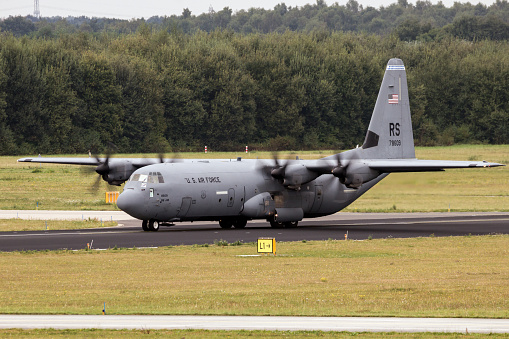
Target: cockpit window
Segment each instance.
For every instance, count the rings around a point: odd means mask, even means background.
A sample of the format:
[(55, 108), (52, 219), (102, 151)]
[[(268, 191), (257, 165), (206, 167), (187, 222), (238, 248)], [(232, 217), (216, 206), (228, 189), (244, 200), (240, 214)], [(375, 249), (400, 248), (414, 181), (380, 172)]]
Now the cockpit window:
[(130, 181), (139, 181), (145, 183), (151, 183), (155, 184), (160, 183), (164, 183), (164, 179), (161, 173), (159, 172), (150, 172), (149, 175), (143, 174), (135, 174), (131, 177)]
[(151, 172), (148, 178), (148, 183), (158, 183), (158, 179), (157, 175), (154, 175), (153, 172)]

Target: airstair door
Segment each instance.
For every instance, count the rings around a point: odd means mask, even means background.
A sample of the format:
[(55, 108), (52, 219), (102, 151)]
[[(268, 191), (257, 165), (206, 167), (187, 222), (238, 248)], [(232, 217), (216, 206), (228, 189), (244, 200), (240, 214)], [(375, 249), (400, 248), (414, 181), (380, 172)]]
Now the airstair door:
[(230, 188), (228, 191), (228, 200), (227, 207), (233, 207), (235, 200), (235, 192), (234, 188)]

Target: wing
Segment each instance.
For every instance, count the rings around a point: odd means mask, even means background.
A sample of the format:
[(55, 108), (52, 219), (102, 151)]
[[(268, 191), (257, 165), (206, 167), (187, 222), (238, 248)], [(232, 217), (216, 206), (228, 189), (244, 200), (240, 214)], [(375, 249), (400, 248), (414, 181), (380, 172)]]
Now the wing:
[(382, 160), (364, 160), (368, 167), (374, 170), (387, 173), (398, 172), (413, 172), (436, 171), (442, 171), (446, 169), (463, 168), (482, 168), (504, 166), (503, 164), (486, 162), (487, 161), (459, 161), (437, 160), (402, 159), (386, 160), (388, 159)]
[[(77, 165), (99, 165), (99, 161), (95, 158), (64, 158), (66, 157), (58, 158), (50, 158), (36, 157), (31, 158), (23, 158), (16, 160), (19, 162), (24, 162), (45, 163), (64, 164)], [(104, 159), (98, 159), (103, 163)]]
[[(96, 166), (95, 171), (106, 181), (111, 185), (120, 185), (127, 180), (128, 180), (132, 173), (139, 168), (150, 165), (161, 163), (190, 162), (208, 161), (210, 160), (190, 159), (174, 159), (154, 158), (101, 158), (91, 157), (87, 158), (57, 157), (50, 158), (36, 157), (31, 158), (23, 158), (16, 160), (19, 162), (42, 163), (80, 165)], [(218, 159), (210, 161), (230, 161), (232, 160)]]
[(127, 180), (136, 169), (153, 164), (165, 162), (165, 159), (143, 158), (97, 158), (93, 157), (85, 158), (65, 158), (67, 157), (51, 158), (35, 157), (33, 158), (26, 158), (18, 159), (18, 162), (45, 163), (60, 164), (96, 166), (95, 171), (106, 181), (111, 185), (120, 185)]
[[(80, 165), (92, 165), (97, 166), (107, 161), (107, 158), (97, 158), (93, 157), (87, 158), (55, 157), (51, 158), (37, 157), (31, 158), (23, 158), (16, 160), (19, 162), (47, 163), (59, 164)], [(161, 159), (155, 158), (108, 158), (112, 162), (118, 163), (131, 164), (138, 168), (161, 162)], [(164, 162), (169, 161), (174, 159), (163, 159)]]

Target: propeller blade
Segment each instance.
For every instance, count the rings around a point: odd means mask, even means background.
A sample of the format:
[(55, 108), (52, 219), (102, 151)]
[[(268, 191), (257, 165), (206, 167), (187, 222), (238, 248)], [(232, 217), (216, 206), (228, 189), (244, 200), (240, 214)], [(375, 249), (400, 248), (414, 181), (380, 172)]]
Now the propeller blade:
[(118, 150), (117, 146), (111, 142), (108, 142), (108, 146), (106, 149), (105, 158), (101, 160), (97, 154), (94, 154), (94, 158), (96, 159), (97, 163), (95, 170), (95, 172), (99, 175), (91, 188), (96, 191), (99, 189), (100, 179), (103, 179), (107, 177), (110, 171), (109, 161), (114, 150)]
[(288, 164), (288, 161), (283, 164), (280, 164), (277, 153), (273, 153), (274, 166), (271, 170), (271, 176), (277, 179), (284, 179), (285, 175), (286, 168)]
[(98, 175), (95, 180), (93, 184), (90, 188), (90, 191), (93, 193), (97, 193), (99, 190), (101, 182), (102, 177)]
[(336, 156), (337, 166), (332, 170), (332, 174), (339, 179), (343, 185), (346, 181), (347, 171), (350, 163), (349, 159), (348, 162), (341, 153), (337, 153)]

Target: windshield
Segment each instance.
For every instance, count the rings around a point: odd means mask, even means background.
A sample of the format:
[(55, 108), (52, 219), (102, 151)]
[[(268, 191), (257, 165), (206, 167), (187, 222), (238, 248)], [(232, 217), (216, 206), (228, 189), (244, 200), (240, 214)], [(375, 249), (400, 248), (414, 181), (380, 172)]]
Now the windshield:
[(143, 174), (133, 174), (130, 179), (130, 181), (139, 181), (143, 183), (151, 183), (155, 184), (160, 183), (164, 183), (164, 179), (161, 173), (159, 172), (150, 172), (149, 175)]

